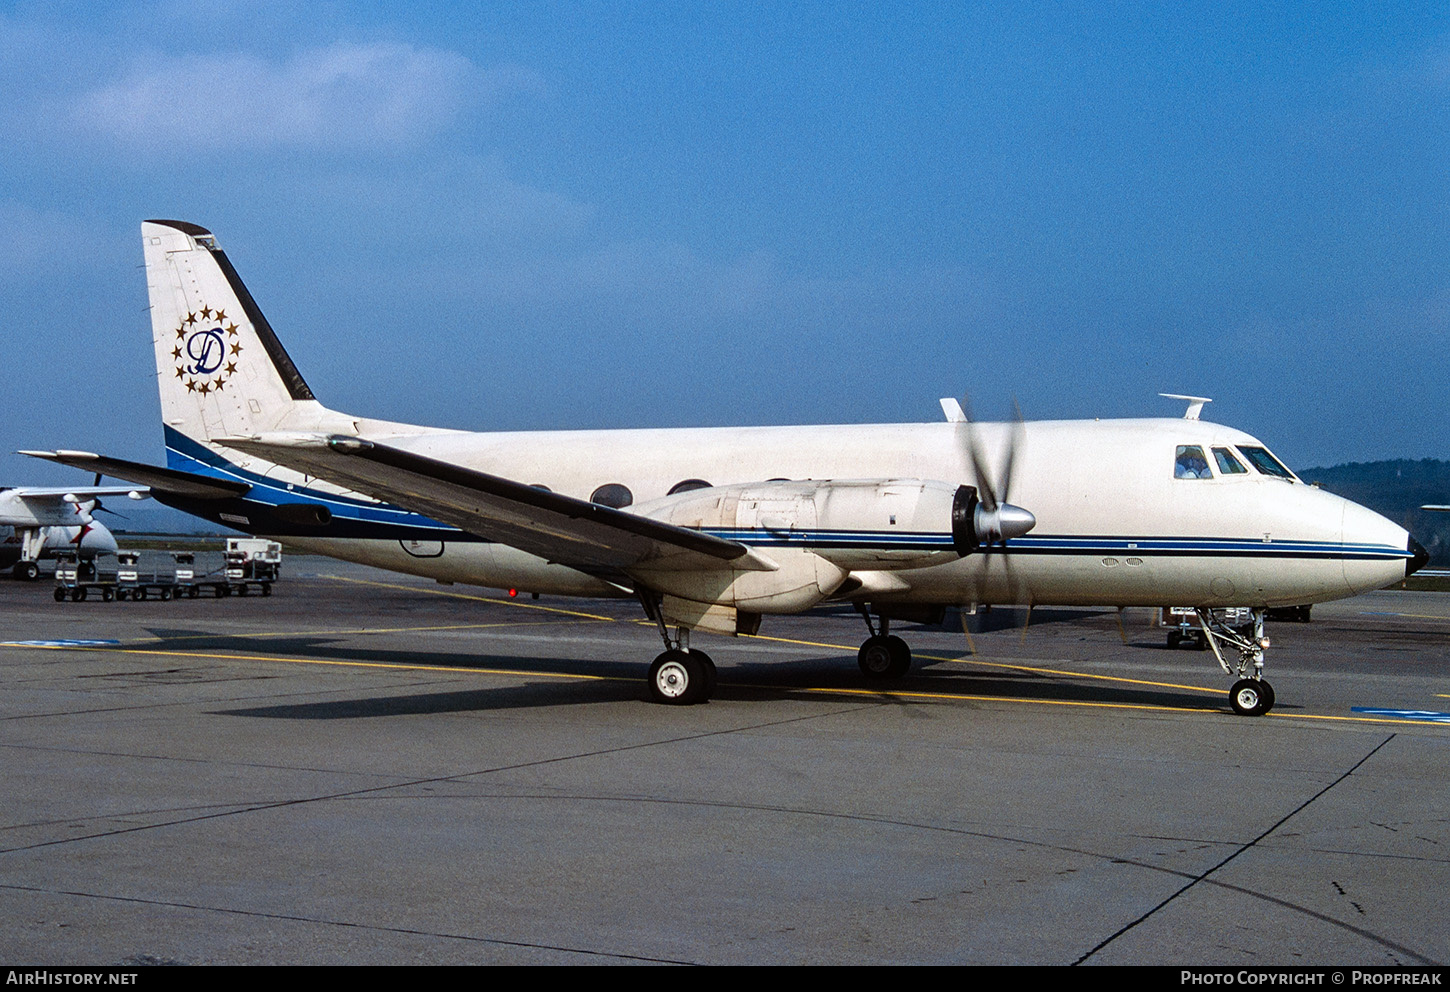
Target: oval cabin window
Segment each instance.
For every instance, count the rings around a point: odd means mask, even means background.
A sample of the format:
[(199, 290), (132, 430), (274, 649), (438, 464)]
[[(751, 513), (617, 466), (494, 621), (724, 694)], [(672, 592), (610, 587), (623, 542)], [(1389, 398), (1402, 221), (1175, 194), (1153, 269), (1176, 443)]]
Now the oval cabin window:
[(678, 483), (669, 489), (668, 495), (673, 495), (713, 487), (709, 482), (699, 479), (688, 479)]
[(632, 492), (625, 485), (614, 483), (603, 485), (596, 489), (590, 497), (590, 501), (597, 504), (614, 508), (623, 508), (632, 504), (633, 500)]

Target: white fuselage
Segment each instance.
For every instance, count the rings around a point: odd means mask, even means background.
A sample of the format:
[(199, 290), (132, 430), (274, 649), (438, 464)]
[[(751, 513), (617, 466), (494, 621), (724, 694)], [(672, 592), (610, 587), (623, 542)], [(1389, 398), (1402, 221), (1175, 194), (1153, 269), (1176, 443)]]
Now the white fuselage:
[[(920, 568), (892, 568), (870, 597), (877, 602), (1246, 606), (1298, 605), (1351, 596), (1404, 577), (1408, 533), (1370, 510), (1303, 483), (1251, 471), (1190, 479), (1174, 477), (1175, 451), (1179, 446), (1261, 445), (1244, 432), (1197, 420), (1147, 420), (1033, 422), (1022, 425), (1008, 500), (1031, 511), (1038, 522), (1030, 534), (998, 548)], [(717, 486), (773, 480), (922, 479), (979, 485), (967, 453), (966, 431), (974, 430), (988, 466), (1000, 464), (1012, 428), (1008, 424), (933, 424), (497, 433), (423, 432), (390, 424), (386, 443), (444, 461), (586, 499), (604, 484), (628, 487), (636, 509), (661, 498), (680, 482), (698, 479)], [(287, 537), (290, 546), (447, 581), (570, 595), (619, 594), (609, 583), (501, 545), (464, 540), (445, 527), (436, 542)]]

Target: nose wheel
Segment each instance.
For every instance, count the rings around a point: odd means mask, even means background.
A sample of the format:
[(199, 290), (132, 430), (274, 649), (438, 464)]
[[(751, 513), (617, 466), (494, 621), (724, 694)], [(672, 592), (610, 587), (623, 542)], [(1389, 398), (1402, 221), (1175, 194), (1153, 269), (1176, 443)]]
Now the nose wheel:
[(1273, 706), (1275, 699), (1273, 688), (1266, 680), (1247, 678), (1236, 681), (1229, 692), (1231, 708), (1239, 715), (1255, 716), (1267, 713)]
[[(1262, 676), (1265, 651), (1271, 642), (1264, 632), (1265, 608), (1250, 609), (1250, 622), (1235, 626), (1227, 622), (1225, 613), (1200, 607), (1196, 612), (1206, 641), (1225, 673), (1238, 676), (1229, 692), (1229, 701), (1234, 713), (1241, 715), (1258, 716), (1269, 712), (1276, 701), (1273, 687)], [(1226, 659), (1223, 647), (1237, 652), (1236, 665)]]

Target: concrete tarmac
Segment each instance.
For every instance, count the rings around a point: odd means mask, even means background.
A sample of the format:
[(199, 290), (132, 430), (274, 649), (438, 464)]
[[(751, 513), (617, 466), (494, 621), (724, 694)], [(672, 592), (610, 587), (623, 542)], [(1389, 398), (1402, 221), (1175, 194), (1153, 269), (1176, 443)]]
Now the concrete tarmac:
[(515, 599), (314, 558), (290, 557), (273, 597), (56, 604), (49, 584), (0, 580), (0, 957), (10, 964), (575, 964), (579, 963), (1377, 965), (1450, 963), (1443, 894), (1450, 888), (1450, 730), (1423, 714), (1450, 711), (1450, 594), (1387, 592), (1315, 608), (1311, 624), (1272, 623), (1267, 670), (1279, 701), (1267, 717), (1233, 716), (1224, 677), (1208, 653), (1170, 648), (1146, 611), (1034, 611), (996, 611), (962, 628), (896, 625), (917, 657), (911, 676), (888, 689), (863, 679), (854, 660), (865, 626), (845, 608), (765, 621), (760, 638), (695, 638), (720, 667), (715, 700), (685, 709), (647, 703), (643, 675), (661, 643), (632, 602)]

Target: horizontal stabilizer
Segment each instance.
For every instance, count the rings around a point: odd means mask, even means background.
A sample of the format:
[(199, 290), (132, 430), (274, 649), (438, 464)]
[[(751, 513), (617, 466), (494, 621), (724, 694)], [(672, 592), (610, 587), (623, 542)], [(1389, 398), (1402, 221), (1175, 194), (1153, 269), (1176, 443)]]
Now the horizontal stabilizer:
[(749, 548), (739, 543), (438, 460), (398, 448), (353, 437), (293, 434), (244, 438), (218, 438), (219, 444), (257, 454), (273, 462), (337, 482), (392, 504), (555, 562), (582, 569), (625, 569), (645, 563), (656, 569), (682, 568), (768, 570), (775, 566), (757, 560)]
[(252, 488), (249, 484), (216, 478), (80, 451), (59, 450), (55, 451), (23, 451), (19, 453), (144, 485), (157, 492), (199, 499), (218, 499), (242, 496)]

